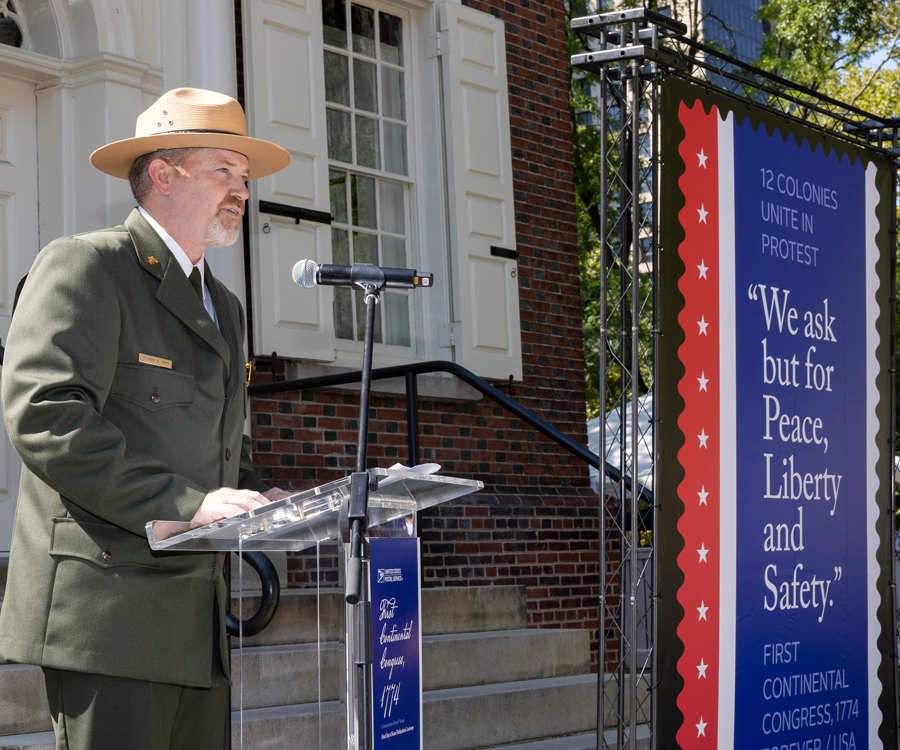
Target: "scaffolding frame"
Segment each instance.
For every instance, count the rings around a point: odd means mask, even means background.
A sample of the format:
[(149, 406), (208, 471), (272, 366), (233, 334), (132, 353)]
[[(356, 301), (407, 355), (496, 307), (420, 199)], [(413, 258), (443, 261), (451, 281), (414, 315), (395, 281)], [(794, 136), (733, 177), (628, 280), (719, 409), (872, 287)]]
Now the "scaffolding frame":
[[(659, 334), (657, 312), (659, 157), (659, 92), (666, 77), (675, 76), (851, 143), (881, 152), (893, 165), (891, 244), (891, 379), (893, 392), (890, 434), (892, 456), (896, 456), (897, 372), (897, 255), (900, 248), (897, 227), (898, 189), (900, 185), (900, 118), (885, 119), (788, 81), (689, 38), (685, 24), (649, 9), (639, 8), (572, 19), (572, 31), (585, 35), (587, 51), (571, 57), (573, 67), (598, 75), (601, 146), (601, 225), (606, 231), (600, 239), (602, 287), (601, 306), (599, 403), (606, 414), (608, 404), (616, 404), (619, 479), (604, 478), (599, 492), (599, 548), (597, 748), (657, 748), (656, 651), (657, 556), (652, 531), (656, 526), (655, 484), (640, 485), (640, 477), (656, 477), (656, 465), (640, 466), (640, 444), (652, 446), (650, 455), (656, 457), (656, 353)], [(895, 542), (890, 577), (890, 592), (895, 635), (900, 616), (896, 579), (900, 552)], [(900, 701), (898, 686), (898, 638), (890, 638), (896, 701)], [(608, 460), (607, 430), (601, 429), (601, 457)], [(892, 515), (897, 516), (896, 484), (892, 493)]]

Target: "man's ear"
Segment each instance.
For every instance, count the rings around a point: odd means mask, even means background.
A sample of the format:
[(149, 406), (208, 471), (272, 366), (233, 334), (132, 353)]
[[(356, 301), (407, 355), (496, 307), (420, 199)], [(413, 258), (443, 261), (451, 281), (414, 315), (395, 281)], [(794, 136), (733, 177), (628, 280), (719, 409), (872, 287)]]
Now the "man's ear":
[(148, 173), (156, 189), (163, 195), (169, 196), (171, 192), (171, 183), (175, 176), (175, 168), (162, 159), (157, 158), (152, 161), (148, 168)]

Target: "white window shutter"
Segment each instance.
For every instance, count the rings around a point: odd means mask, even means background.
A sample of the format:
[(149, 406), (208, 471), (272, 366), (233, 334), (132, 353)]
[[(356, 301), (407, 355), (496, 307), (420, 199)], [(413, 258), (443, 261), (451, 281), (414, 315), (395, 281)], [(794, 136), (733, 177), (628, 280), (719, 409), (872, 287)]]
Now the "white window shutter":
[(330, 225), (259, 213), (259, 200), (330, 213), (328, 174), (322, 20), (320, 0), (247, 0), (244, 5), (247, 112), (250, 135), (277, 143), (292, 152), (292, 164), (281, 172), (252, 182), (249, 206), (253, 287), (254, 350), (261, 354), (276, 352), (282, 357), (324, 361), (335, 360), (335, 341), (332, 306), (333, 288), (322, 285), (305, 291), (293, 283), (290, 270), (298, 260), (308, 258), (320, 263), (332, 263)]
[(495, 17), (450, 1), (439, 5), (439, 16), (446, 139), (448, 154), (448, 190), (450, 205), (451, 264), (454, 285), (459, 291), (459, 305), (454, 314), (463, 338), (457, 341), (457, 362), (483, 378), (522, 380), (521, 338), (517, 270), (513, 178), (511, 154), (504, 23)]

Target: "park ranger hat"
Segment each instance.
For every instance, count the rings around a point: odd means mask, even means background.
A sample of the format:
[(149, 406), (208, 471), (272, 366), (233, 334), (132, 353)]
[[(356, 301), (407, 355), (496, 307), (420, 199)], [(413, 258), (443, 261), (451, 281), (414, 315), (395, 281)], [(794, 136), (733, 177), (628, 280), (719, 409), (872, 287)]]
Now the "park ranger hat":
[(193, 88), (179, 88), (165, 93), (136, 119), (135, 137), (108, 144), (94, 151), (90, 158), (91, 163), (103, 173), (128, 180), (130, 168), (138, 157), (161, 149), (184, 148), (210, 148), (231, 150), (243, 154), (249, 161), (249, 179), (263, 177), (284, 169), (291, 161), (291, 155), (286, 149), (267, 141), (248, 137), (244, 111), (238, 102), (229, 96), (211, 91)]

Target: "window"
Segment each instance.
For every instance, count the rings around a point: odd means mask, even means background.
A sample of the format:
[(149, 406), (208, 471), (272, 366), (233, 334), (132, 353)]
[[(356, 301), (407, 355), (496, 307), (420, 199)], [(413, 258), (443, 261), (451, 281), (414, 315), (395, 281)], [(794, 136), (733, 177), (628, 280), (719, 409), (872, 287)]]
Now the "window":
[[(505, 29), (501, 20), (451, 0), (436, 3), (433, 9), (403, 0), (243, 0), (248, 125), (254, 136), (279, 143), (293, 154), (291, 166), (275, 175), (251, 182), (252, 205), (264, 201), (305, 208), (332, 217), (330, 223), (303, 216), (299, 221), (255, 210), (249, 214), (253, 300), (254, 349), (298, 360), (348, 367), (357, 365), (363, 331), (362, 300), (352, 291), (322, 284), (300, 295), (291, 279), (291, 268), (300, 259), (344, 265), (368, 261), (383, 266), (414, 267), (435, 273), (434, 289), (385, 292), (377, 311), (375, 355), (381, 366), (418, 359), (453, 359), (482, 377), (504, 379), (522, 374), (513, 182), (509, 124)], [(423, 59), (413, 59), (412, 49), (424, 51)]]
[[(372, 263), (379, 266), (404, 268), (408, 266), (408, 229), (409, 181), (400, 179), (409, 175), (407, 132), (406, 71), (404, 64), (404, 19), (396, 15), (345, 0), (324, 0), (323, 9), (324, 64), (330, 198), (332, 213), (332, 255), (334, 264)], [(384, 292), (375, 320), (374, 342), (397, 346), (411, 347), (409, 293)], [(362, 293), (345, 288), (335, 288), (333, 310), (335, 334), (338, 339), (363, 340), (365, 324), (365, 308)]]
[(0, 0), (0, 44), (11, 46), (19, 48), (23, 47), (25, 39), (23, 31), (25, 27), (24, 20), (11, 0)]

